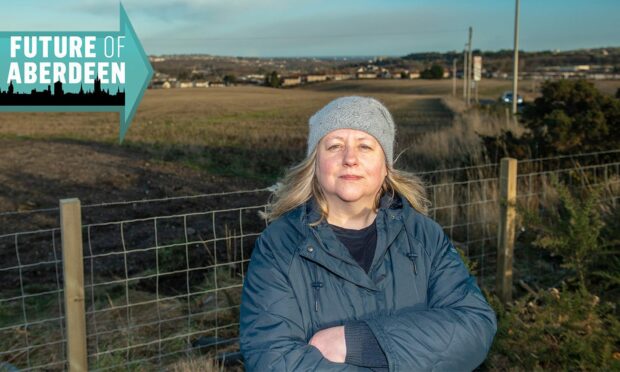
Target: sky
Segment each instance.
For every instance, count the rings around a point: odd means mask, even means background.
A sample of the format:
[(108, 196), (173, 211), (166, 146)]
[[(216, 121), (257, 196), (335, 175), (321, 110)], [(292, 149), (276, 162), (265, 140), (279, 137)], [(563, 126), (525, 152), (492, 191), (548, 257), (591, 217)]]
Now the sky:
[[(347, 56), (400, 56), (416, 52), (463, 50), (467, 40), (468, 27), (473, 27), (473, 48), (485, 50), (513, 49), (515, 0), (446, 0), (442, 1), (416, 0), (123, 0), (123, 5), (148, 55), (176, 54), (206, 54), (226, 56), (262, 57)], [(519, 49), (527, 51), (576, 49), (620, 46), (620, 0), (521, 0)], [(103, 0), (22, 0), (0, 2), (0, 31), (116, 31), (119, 27), (119, 2)]]

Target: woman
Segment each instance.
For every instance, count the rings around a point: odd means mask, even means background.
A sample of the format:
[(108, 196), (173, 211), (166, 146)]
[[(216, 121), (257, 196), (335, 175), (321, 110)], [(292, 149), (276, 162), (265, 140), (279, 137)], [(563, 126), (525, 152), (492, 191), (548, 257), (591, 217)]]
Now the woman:
[(342, 97), (331, 102), (310, 118), (307, 157), (303, 162), (290, 170), (274, 197), (266, 216), (272, 222), (257, 240), (244, 284), (240, 318), (240, 343), (247, 371), (352, 370), (368, 368), (394, 371), (431, 370), (472, 370), (484, 360), (496, 330), (495, 315), (465, 267), (457, 252), (439, 226), (424, 215), (428, 206), (421, 183), (414, 176), (392, 169), (395, 123), (386, 108), (375, 99), (362, 97)]

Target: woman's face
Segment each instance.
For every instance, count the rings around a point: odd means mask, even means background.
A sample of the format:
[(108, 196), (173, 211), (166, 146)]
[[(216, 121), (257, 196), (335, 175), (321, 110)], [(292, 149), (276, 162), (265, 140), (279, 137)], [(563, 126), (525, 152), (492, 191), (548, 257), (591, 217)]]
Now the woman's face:
[(373, 208), (375, 198), (380, 189), (387, 174), (384, 152), (377, 140), (371, 135), (365, 132), (352, 129), (340, 129), (331, 132), (321, 139), (317, 147), (317, 179), (327, 200), (328, 206), (333, 207), (346, 203), (350, 203), (364, 207)]

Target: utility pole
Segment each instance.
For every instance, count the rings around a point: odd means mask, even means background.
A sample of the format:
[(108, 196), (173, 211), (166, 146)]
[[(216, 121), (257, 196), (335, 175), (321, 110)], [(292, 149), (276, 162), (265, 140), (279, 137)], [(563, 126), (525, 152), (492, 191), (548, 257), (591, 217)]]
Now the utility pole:
[(466, 100), (467, 96), (467, 81), (468, 71), (467, 60), (468, 62), (467, 53), (467, 45), (465, 45), (465, 48), (463, 54), (464, 65), (463, 78), (464, 83), (463, 84), (463, 97), (464, 101)]
[(455, 57), (453, 60), (452, 77), (453, 87), (452, 92), (452, 96), (455, 97), (456, 97), (456, 82), (457, 64), (457, 60)]
[(516, 0), (515, 14), (514, 33), (514, 52), (513, 81), (512, 109), (513, 116), (517, 114), (518, 90), (518, 77), (519, 55), (518, 47), (519, 31), (519, 17), (520, 1)]
[(467, 84), (466, 104), (469, 108), (470, 105), (471, 97), (471, 73), (473, 69), (472, 68), (472, 35), (473, 31), (471, 25), (469, 28), (468, 45), (467, 61), (468, 59)]

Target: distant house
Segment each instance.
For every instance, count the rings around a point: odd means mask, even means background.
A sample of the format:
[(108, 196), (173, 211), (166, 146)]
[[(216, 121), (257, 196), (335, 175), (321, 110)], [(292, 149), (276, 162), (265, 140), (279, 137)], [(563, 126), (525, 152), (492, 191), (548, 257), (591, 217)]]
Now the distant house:
[(194, 86), (197, 88), (207, 88), (209, 87), (209, 83), (208, 81), (204, 81), (200, 82), (198, 81), (194, 83)]
[(377, 78), (377, 74), (372, 72), (358, 72), (357, 71), (356, 76), (358, 79), (375, 79)]
[(190, 81), (180, 81), (178, 84), (178, 88), (192, 88), (194, 87), (194, 83)]
[(391, 74), (392, 79), (399, 79), (403, 78), (403, 75), (406, 74), (406, 71), (402, 70), (393, 70)]
[(416, 71), (411, 72), (409, 71), (404, 71), (404, 74), (400, 75), (402, 79), (404, 75), (404, 78), (407, 79), (419, 79), (420, 77), (420, 73)]
[(166, 80), (153, 80), (150, 85), (151, 88), (154, 89), (170, 89), (172, 86), (170, 82)]
[(224, 82), (220, 81), (210, 81), (209, 83), (208, 81), (208, 86), (211, 87), (225, 87), (225, 86)]
[(284, 77), (282, 80), (282, 85), (283, 87), (288, 86), (293, 86), (300, 85), (302, 81), (301, 76), (290, 76), (288, 77)]
[(306, 82), (310, 83), (315, 82), (319, 82), (328, 80), (327, 79), (327, 75), (324, 75), (314, 74), (312, 75), (307, 75), (306, 78)]
[(352, 79), (354, 76), (351, 74), (337, 73), (328, 76), (331, 80), (335, 80), (336, 81)]
[(263, 84), (265, 80), (265, 75), (259, 74), (250, 74), (241, 79), (244, 80), (248, 83), (257, 84)]
[(392, 74), (389, 70), (385, 69), (382, 68), (379, 76), (384, 79), (390, 79), (392, 78)]

